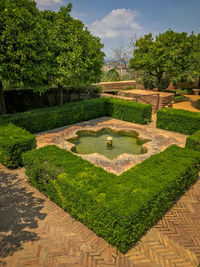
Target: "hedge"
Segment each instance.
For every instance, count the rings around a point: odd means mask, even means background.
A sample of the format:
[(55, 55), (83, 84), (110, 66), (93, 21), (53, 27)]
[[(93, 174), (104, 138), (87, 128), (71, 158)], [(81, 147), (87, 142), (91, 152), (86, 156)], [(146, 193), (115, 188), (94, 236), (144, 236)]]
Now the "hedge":
[(0, 119), (2, 121), (12, 122), (12, 123), (25, 129), (32, 133), (36, 133), (52, 129), (79, 122), (104, 116), (105, 114), (105, 101), (99, 98), (95, 99), (67, 104), (51, 108), (39, 109), (26, 112), (22, 113), (19, 113), (12, 115), (1, 116)]
[(193, 112), (185, 110), (180, 109), (164, 108), (166, 109), (162, 109), (158, 110), (157, 114), (156, 127), (159, 128), (168, 130), (185, 134), (189, 134), (190, 135), (200, 129), (200, 113), (198, 112)]
[(186, 147), (192, 149), (200, 151), (200, 130), (196, 132), (193, 135), (189, 136), (186, 140)]
[(120, 99), (108, 98), (106, 98), (107, 102), (106, 107), (106, 111), (107, 115), (113, 118), (136, 123), (143, 124), (149, 123), (151, 121), (152, 111), (152, 106), (150, 105), (134, 102), (129, 101)]
[(35, 148), (36, 146), (36, 137), (25, 130), (11, 124), (9, 125), (0, 127), (0, 161), (1, 163), (9, 168), (16, 168), (22, 165), (22, 153)]
[(200, 161), (200, 152), (178, 147), (174, 145), (156, 155), (154, 155), (119, 176), (107, 172), (101, 168), (94, 165), (67, 151), (54, 146), (48, 146), (25, 153), (23, 157), (27, 175), (31, 184), (40, 190), (75, 218), (81, 221), (89, 228), (96, 232), (98, 236), (102, 237), (110, 243), (118, 248), (123, 253), (136, 243), (143, 234), (156, 222), (161, 218), (168, 209), (172, 207), (175, 199), (198, 178), (199, 165)]
[[(52, 107), (60, 104), (60, 96), (58, 88), (50, 88), (42, 94), (36, 92), (32, 89), (24, 89), (4, 90), (4, 96), (6, 104), (7, 112), (12, 113), (23, 112), (34, 109)], [(68, 87), (63, 90), (63, 102), (66, 103), (72, 102), (79, 101), (83, 99), (89, 99), (93, 98), (98, 97), (99, 93), (99, 86), (92, 85), (87, 87)]]
[(115, 99), (96, 98), (98, 99), (85, 100), (84, 101), (66, 104), (61, 106), (50, 108), (34, 110), (22, 113), (18, 113), (13, 115), (0, 116), (0, 124), (4, 124), (10, 122), (14, 124), (27, 130), (32, 133), (36, 133), (72, 124), (79, 122), (88, 120), (93, 119), (104, 116), (108, 116), (120, 119), (143, 124), (148, 123), (151, 119), (151, 112), (152, 106), (143, 104)]
[(197, 102), (197, 109), (200, 109), (200, 99), (198, 99)]

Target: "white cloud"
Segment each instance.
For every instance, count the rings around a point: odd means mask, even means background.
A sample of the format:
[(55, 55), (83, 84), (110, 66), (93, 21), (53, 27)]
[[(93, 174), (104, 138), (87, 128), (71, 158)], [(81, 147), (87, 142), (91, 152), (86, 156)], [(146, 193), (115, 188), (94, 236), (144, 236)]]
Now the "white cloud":
[(136, 17), (140, 14), (136, 11), (135, 11), (128, 9), (116, 9), (114, 10), (113, 10), (106, 16), (102, 19), (101, 20), (97, 20), (88, 26), (89, 30), (95, 35), (101, 38), (115, 38), (113, 37), (132, 35), (132, 34), (141, 30), (142, 28), (138, 22), (136, 22)]
[(58, 4), (61, 4), (65, 1), (61, 0), (35, 0), (38, 5), (42, 7), (47, 7)]

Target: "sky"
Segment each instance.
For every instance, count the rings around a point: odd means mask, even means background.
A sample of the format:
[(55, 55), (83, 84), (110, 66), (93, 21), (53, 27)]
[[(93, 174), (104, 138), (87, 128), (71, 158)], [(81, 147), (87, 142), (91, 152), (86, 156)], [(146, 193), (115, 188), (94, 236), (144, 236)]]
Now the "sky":
[(151, 32), (154, 36), (169, 29), (169, 28), (177, 32), (186, 32), (191, 33), (191, 30), (198, 34), (200, 31), (200, 17), (199, 13), (200, 7), (200, 0), (73, 0), (69, 1), (65, 0), (36, 0), (39, 9), (48, 9), (58, 11), (60, 6), (67, 5), (68, 1), (72, 3), (72, 11), (71, 13), (72, 17), (79, 19), (85, 24), (93, 35), (100, 37), (101, 41), (104, 45), (103, 49), (106, 55), (106, 58), (113, 58), (113, 48), (117, 48), (121, 46), (127, 48), (131, 38), (136, 35), (137, 38)]

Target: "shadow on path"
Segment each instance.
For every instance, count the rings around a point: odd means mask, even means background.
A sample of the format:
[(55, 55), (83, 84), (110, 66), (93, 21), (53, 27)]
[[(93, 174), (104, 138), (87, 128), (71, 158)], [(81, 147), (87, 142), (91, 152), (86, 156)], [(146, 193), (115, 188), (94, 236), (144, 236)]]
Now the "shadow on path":
[(13, 254), (16, 251), (22, 248), (24, 242), (39, 240), (39, 238), (37, 234), (24, 228), (28, 228), (32, 229), (37, 228), (37, 221), (38, 219), (42, 220), (46, 217), (46, 213), (42, 213), (40, 212), (43, 207), (44, 200), (33, 196), (34, 192), (28, 192), (25, 186), (20, 185), (21, 183), (20, 179), (17, 176), (19, 175), (3, 172), (5, 171), (0, 171), (0, 265), (3, 264), (2, 258), (6, 257)]

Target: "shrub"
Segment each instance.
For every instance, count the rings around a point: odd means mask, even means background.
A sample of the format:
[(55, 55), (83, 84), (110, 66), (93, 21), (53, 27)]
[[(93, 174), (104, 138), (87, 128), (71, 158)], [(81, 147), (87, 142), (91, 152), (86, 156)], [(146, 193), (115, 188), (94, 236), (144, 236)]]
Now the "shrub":
[(101, 117), (105, 115), (105, 100), (100, 98), (78, 102), (66, 104), (62, 106), (53, 107), (53, 108), (40, 109), (12, 115), (1, 116), (1, 121), (5, 121), (10, 122), (27, 130), (32, 133), (36, 133), (67, 125), (73, 124), (78, 122), (96, 118)]
[(124, 88), (121, 89), (123, 90), (131, 90), (136, 89), (136, 86), (127, 86)]
[(32, 185), (36, 187), (74, 217), (82, 222), (110, 243), (115, 246), (122, 252), (126, 252), (155, 222), (159, 220), (172, 205), (174, 200), (197, 179), (200, 160), (200, 153), (196, 151), (178, 147), (174, 145), (162, 152), (153, 156), (127, 171), (119, 176), (107, 172), (101, 168), (97, 167), (77, 156), (67, 151), (54, 146), (49, 146), (36, 150), (28, 152), (22, 156), (26, 167), (26, 172)]
[(200, 99), (198, 99), (197, 102), (197, 109), (200, 109)]
[(157, 112), (157, 116), (156, 127), (159, 128), (168, 130), (185, 134), (192, 134), (195, 132), (200, 129), (200, 113), (198, 112), (193, 112), (185, 110), (180, 109), (164, 108), (166, 109), (162, 109)]
[(15, 168), (22, 165), (22, 153), (35, 148), (36, 146), (36, 137), (25, 130), (10, 124), (11, 125), (1, 126), (0, 129), (0, 161), (1, 163), (9, 168)]
[(133, 102), (119, 99), (109, 98), (105, 98), (107, 99), (106, 110), (107, 115), (114, 118), (122, 120), (141, 124), (145, 124), (150, 122), (151, 120), (152, 111), (152, 107), (151, 105), (143, 104), (137, 102)]
[(127, 101), (122, 101), (117, 99), (107, 98), (99, 98), (95, 99), (87, 100), (84, 101), (66, 104), (61, 106), (50, 108), (34, 110), (18, 114), (1, 116), (0, 119), (0, 125), (10, 122), (27, 130), (32, 133), (36, 133), (72, 124), (79, 122), (88, 120), (93, 119), (104, 116), (113, 116), (116, 118), (143, 124), (149, 122), (151, 119), (151, 106)]
[(187, 138), (186, 143), (186, 147), (192, 149), (200, 151), (200, 130), (196, 132)]
[(177, 95), (175, 96), (174, 97), (174, 103), (183, 102), (181, 101), (186, 101), (187, 99), (188, 98), (183, 95)]

